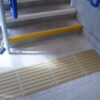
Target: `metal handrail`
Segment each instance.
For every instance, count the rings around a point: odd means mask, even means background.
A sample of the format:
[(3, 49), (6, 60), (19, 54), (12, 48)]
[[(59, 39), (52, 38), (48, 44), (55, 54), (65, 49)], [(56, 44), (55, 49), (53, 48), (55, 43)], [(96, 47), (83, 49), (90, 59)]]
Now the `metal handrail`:
[(11, 9), (11, 13), (13, 17), (13, 18), (17, 18), (17, 14), (18, 16), (17, 11), (18, 13), (17, 6), (17, 0), (8, 0), (9, 2), (10, 7)]
[(8, 37), (8, 33), (6, 25), (6, 21), (4, 9), (4, 4), (3, 0), (0, 0), (0, 19), (1, 27), (3, 35), (3, 39), (5, 43), (5, 46), (8, 52), (9, 53), (10, 53), (10, 49)]
[(91, 0), (89, 0), (91, 5), (94, 7), (98, 7), (100, 3), (100, 0), (95, 0), (97, 1)]

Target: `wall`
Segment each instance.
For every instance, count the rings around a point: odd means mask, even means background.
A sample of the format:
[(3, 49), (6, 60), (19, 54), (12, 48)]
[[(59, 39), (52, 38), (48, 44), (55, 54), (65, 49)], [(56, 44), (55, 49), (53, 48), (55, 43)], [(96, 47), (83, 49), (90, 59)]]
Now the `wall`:
[(87, 40), (88, 38), (88, 40), (96, 50), (100, 53), (100, 7), (96, 8), (93, 8), (90, 4), (88, 0), (72, 0), (71, 3), (71, 5), (77, 9), (77, 16), (78, 20), (82, 23), (84, 27), (83, 31), (83, 35), (84, 35)]
[[(2, 31), (1, 31), (1, 25), (0, 25), (0, 41), (2, 39)], [(1, 18), (0, 18), (0, 24), (1, 24)], [(0, 16), (1, 17), (1, 16)]]

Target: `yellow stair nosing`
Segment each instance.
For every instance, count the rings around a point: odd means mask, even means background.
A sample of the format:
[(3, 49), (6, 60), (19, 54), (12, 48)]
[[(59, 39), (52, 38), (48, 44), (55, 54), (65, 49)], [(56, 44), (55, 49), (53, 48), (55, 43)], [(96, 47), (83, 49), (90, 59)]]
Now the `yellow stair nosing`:
[(77, 24), (75, 25), (67, 26), (59, 28), (51, 29), (38, 32), (29, 33), (21, 35), (15, 36), (10, 36), (9, 38), (9, 42), (16, 42), (25, 40), (35, 38), (37, 38), (50, 35), (62, 33), (67, 32), (78, 30), (81, 30), (83, 26), (81, 24)]

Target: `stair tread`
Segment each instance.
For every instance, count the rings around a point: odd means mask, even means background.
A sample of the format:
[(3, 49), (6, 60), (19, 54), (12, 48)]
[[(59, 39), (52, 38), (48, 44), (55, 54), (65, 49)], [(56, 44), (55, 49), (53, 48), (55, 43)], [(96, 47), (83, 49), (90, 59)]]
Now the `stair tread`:
[(35, 32), (39, 32), (40, 31), (52, 29), (57, 28), (68, 26), (73, 25), (79, 24), (79, 22), (74, 19), (70, 18), (69, 19), (65, 19), (55, 20), (50, 20), (46, 21), (48, 20), (43, 21), (43, 23), (41, 23), (26, 25), (19, 26), (8, 28), (9, 37), (10, 36), (12, 36), (24, 34)]
[[(71, 8), (69, 4), (58, 4), (60, 5), (56, 4), (58, 5), (49, 5), (36, 7), (32, 6), (27, 8), (21, 9), (18, 10), (18, 14), (20, 15), (27, 14), (37, 13), (42, 12), (52, 11), (57, 10), (61, 10), (65, 9), (69, 8), (67, 9)], [(5, 11), (6, 13), (5, 12), (6, 16), (6, 17), (10, 17), (11, 16), (10, 11)]]
[[(18, 4), (20, 4), (32, 2), (41, 2), (45, 1), (45, 2), (48, 1), (46, 2), (50, 1), (49, 2), (52, 0), (47, 0), (49, 1), (45, 0), (47, 1), (43, 0), (17, 0)], [(8, 4), (8, 0), (4, 0), (4, 4)], [(69, 0), (59, 0), (56, 2), (64, 1), (68, 1), (69, 3)], [(55, 0), (53, 0), (53, 1), (54, 1)]]
[(35, 10), (31, 9), (33, 10), (29, 11), (30, 9), (25, 10), (20, 12), (21, 14), (20, 13), (18, 19), (13, 19), (13, 18), (9, 16), (8, 18), (7, 16), (7, 23), (19, 22), (22, 21), (35, 19), (47, 17), (54, 16), (56, 16), (68, 14), (75, 14), (76, 13), (76, 9), (71, 7), (68, 5), (58, 5), (54, 6), (55, 5), (51, 6), (48, 6), (48, 10), (47, 7), (43, 6), (45, 7), (39, 7), (41, 8), (37, 7), (33, 9)]
[[(21, 0), (18, 0), (18, 3), (26, 3), (34, 1), (41, 1), (39, 0), (23, 0), (25, 1)], [(4, 0), (5, 4), (8, 4), (8, 0)]]

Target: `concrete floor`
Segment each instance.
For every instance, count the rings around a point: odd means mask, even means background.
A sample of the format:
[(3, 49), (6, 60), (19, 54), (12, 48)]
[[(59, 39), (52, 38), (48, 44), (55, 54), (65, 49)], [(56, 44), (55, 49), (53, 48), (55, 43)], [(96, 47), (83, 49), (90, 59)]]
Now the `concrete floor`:
[(100, 82), (99, 84), (100, 80), (100, 72), (98, 73), (97, 73), (81, 78), (65, 83), (49, 89), (33, 94), (23, 97), (15, 99), (16, 100), (100, 100)]
[[(16, 54), (10, 55), (5, 52), (4, 54), (0, 56), (0, 71), (1, 73), (4, 72), (20, 68), (29, 66), (35, 64), (41, 63), (46, 61), (48, 60), (55, 59), (61, 57), (62, 57), (73, 54), (79, 52), (91, 49), (92, 48), (90, 44), (79, 34), (72, 34), (74, 35), (69, 35), (65, 37), (58, 38), (49, 40), (48, 41), (44, 41), (40, 43), (35, 43), (33, 47), (26, 46), (28, 51), (29, 49), (34, 50), (34, 54), (27, 55), (29, 54), (18, 55)], [(15, 100), (100, 100), (100, 79), (100, 72), (99, 72), (77, 79), (76, 79), (72, 81), (62, 84), (52, 88), (45, 90), (32, 94), (22, 97), (14, 99)], [(23, 50), (22, 47), (21, 50)]]
[[(27, 47), (26, 52), (30, 50), (32, 50), (33, 54), (14, 54), (10, 55), (6, 52), (2, 55), (0, 55), (0, 73), (16, 69), (24, 67), (31, 66), (31, 65), (41, 63), (49, 60), (54, 59), (61, 57), (68, 56), (66, 55), (71, 55), (71, 54), (83, 51), (88, 50), (92, 48), (91, 46), (81, 35), (77, 34), (72, 34), (74, 35), (68, 35), (64, 37), (54, 38), (56, 39), (50, 39), (42, 42), (34, 43), (32, 47), (28, 46), (25, 47)], [(19, 48), (22, 50), (23, 52), (23, 48)]]
[[(39, 43), (34, 43), (32, 48), (30, 44), (30, 46), (26, 46), (27, 48), (25, 52), (27, 52), (31, 50), (35, 53), (33, 54), (21, 54), (19, 55), (17, 54), (8, 55), (6, 51), (3, 55), (0, 55), (0, 73), (2, 73), (16, 69), (33, 65), (34, 64), (38, 64), (43, 62), (61, 57), (62, 57), (76, 53), (87, 50), (91, 49), (93, 47), (79, 34), (72, 34), (74, 35), (69, 35), (65, 37), (58, 38), (49, 40), (48, 41), (44, 41)], [(71, 81), (68, 82), (57, 86), (49, 89), (45, 90), (32, 94), (22, 97), (14, 99), (17, 100), (100, 100), (100, 72), (99, 72), (97, 73), (96, 73)], [(22, 48), (20, 48), (20, 50), (25, 50)], [(25, 31), (27, 32), (26, 29)]]

